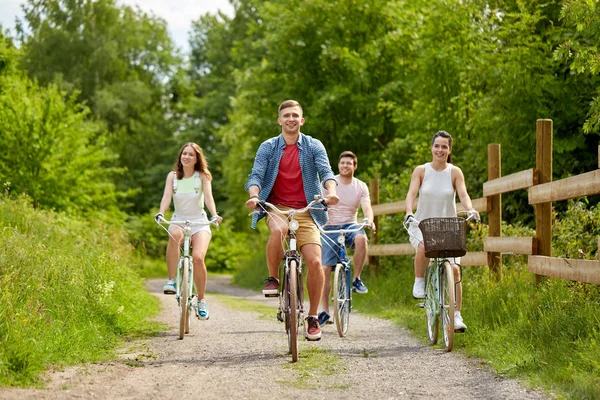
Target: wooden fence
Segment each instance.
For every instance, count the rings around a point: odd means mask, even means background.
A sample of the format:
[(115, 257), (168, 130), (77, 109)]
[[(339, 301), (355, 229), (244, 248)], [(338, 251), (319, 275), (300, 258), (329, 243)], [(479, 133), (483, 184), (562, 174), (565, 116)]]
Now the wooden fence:
[[(553, 277), (596, 284), (600, 284), (600, 250), (598, 260), (583, 260), (551, 257), (552, 249), (552, 202), (587, 196), (600, 194), (600, 145), (598, 149), (598, 170), (570, 177), (552, 182), (552, 153), (553, 131), (552, 120), (541, 119), (536, 121), (536, 167), (505, 176), (501, 176), (501, 144), (488, 144), (488, 181), (483, 184), (483, 198), (473, 199), (473, 207), (480, 212), (488, 212), (489, 232), (483, 243), (484, 252), (468, 252), (461, 260), (462, 266), (489, 266), (491, 275), (499, 280), (502, 276), (502, 253), (522, 254), (528, 256), (528, 270), (535, 274), (538, 281), (543, 276)], [(536, 237), (503, 237), (501, 233), (502, 219), (502, 194), (517, 190), (528, 190), (528, 204), (535, 206)], [(378, 216), (405, 212), (405, 200), (379, 204), (379, 185), (377, 180), (371, 180), (370, 187), (375, 223), (379, 224)], [(414, 250), (410, 243), (394, 244), (377, 244), (377, 238), (372, 236), (369, 248), (369, 257), (400, 255), (414, 255)], [(463, 207), (457, 203), (457, 211)], [(600, 237), (597, 243), (600, 249)]]

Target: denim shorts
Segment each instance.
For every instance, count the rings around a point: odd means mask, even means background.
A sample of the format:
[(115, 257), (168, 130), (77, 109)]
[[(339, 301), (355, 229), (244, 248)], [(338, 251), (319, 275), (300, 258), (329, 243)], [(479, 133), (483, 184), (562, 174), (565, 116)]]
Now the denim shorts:
[[(321, 234), (322, 254), (322, 266), (334, 266), (337, 264), (339, 251), (340, 246), (337, 241), (340, 233), (334, 233), (330, 234)], [(349, 232), (345, 234), (345, 244), (347, 249), (354, 249), (354, 241), (356, 236), (361, 234), (366, 235), (364, 228), (357, 232)], [(353, 223), (348, 224), (325, 226), (324, 230), (354, 229), (360, 225)]]

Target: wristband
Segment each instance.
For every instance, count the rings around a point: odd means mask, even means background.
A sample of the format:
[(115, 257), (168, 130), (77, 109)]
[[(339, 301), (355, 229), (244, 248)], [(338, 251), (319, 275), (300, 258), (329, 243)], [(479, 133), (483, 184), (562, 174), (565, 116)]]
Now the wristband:
[(257, 195), (253, 195), (252, 197), (251, 195), (249, 199), (254, 199), (254, 198), (258, 199), (260, 197)]

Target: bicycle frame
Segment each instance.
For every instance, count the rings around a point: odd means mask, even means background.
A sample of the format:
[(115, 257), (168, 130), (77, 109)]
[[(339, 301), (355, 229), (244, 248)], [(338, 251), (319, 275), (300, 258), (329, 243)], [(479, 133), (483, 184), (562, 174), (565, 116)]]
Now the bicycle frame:
[(327, 240), (332, 241), (327, 235), (338, 234), (337, 245), (338, 260), (335, 267), (334, 274), (334, 318), (339, 336), (342, 337), (346, 335), (349, 323), (349, 317), (352, 307), (351, 267), (351, 260), (347, 257), (346, 246), (346, 234), (351, 233), (358, 232), (369, 226), (368, 220), (365, 218), (360, 226), (350, 229), (327, 230), (318, 225), (318, 227), (324, 238), (325, 243), (328, 245)]
[(192, 310), (197, 307), (197, 299), (193, 276), (194, 271), (193, 262), (193, 258), (191, 255), (191, 232), (193, 226), (205, 226), (213, 224), (218, 227), (218, 218), (215, 217), (209, 221), (192, 221), (188, 220), (184, 221), (169, 221), (160, 216), (160, 220), (156, 222), (166, 230), (170, 237), (174, 239), (170, 232), (161, 223), (178, 226), (183, 232), (184, 236), (183, 241), (183, 251), (180, 256), (176, 271), (176, 298), (180, 312), (180, 316), (179, 339), (183, 339), (185, 334), (189, 334), (190, 328)]
[[(296, 232), (299, 227), (299, 223), (295, 219), (295, 214), (306, 212), (323, 201), (319, 196), (312, 201), (305, 208), (301, 209), (280, 210), (277, 206), (267, 202), (260, 202), (257, 210), (252, 213), (269, 214), (274, 217), (285, 217), (288, 225), (288, 233), (286, 238), (282, 238), (284, 250), (283, 264), (283, 268), (279, 267), (279, 277), (281, 283), (278, 296), (280, 302), (277, 314), (277, 319), (281, 322), (285, 322), (285, 327), (288, 338), (288, 346), (289, 352), (292, 356), (292, 361), (296, 362), (298, 358), (297, 338), (300, 325), (304, 330), (304, 294), (302, 270), (302, 260), (301, 255), (297, 248), (296, 239)], [(269, 213), (268, 209), (274, 210)]]
[[(429, 339), (429, 342), (432, 346), (438, 342), (439, 320), (440, 316), (442, 320), (443, 334), (445, 347), (448, 352), (452, 351), (454, 336), (454, 316), (456, 296), (456, 286), (460, 281), (454, 282), (454, 271), (452, 266), (453, 262), (447, 257), (436, 257), (431, 258), (425, 274), (425, 300), (422, 304), (426, 311), (427, 326)], [(409, 228), (413, 223), (418, 225), (420, 222), (412, 217), (412, 222), (409, 220), (403, 224), (409, 235), (423, 243), (420, 239), (416, 237), (410, 232)], [(474, 213), (469, 213), (467, 221), (473, 217)]]

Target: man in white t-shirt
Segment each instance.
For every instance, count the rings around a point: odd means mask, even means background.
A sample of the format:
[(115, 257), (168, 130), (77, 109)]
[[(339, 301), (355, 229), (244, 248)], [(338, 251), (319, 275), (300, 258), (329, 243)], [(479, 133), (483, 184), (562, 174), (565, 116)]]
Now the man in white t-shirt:
[[(368, 186), (362, 181), (353, 177), (357, 167), (357, 157), (352, 151), (343, 151), (339, 157), (338, 168), (339, 174), (334, 177), (338, 184), (336, 192), (340, 200), (336, 205), (328, 207), (328, 221), (324, 228), (326, 230), (351, 229), (353, 225), (357, 225), (357, 212), (360, 205), (364, 217), (368, 219), (371, 230), (376, 231), (373, 222), (373, 214)], [(321, 302), (322, 311), (319, 315), (319, 321), (321, 326), (326, 323), (331, 323), (329, 311), (329, 299), (331, 288), (331, 273), (338, 260), (337, 245), (338, 233), (329, 235), (322, 235), (321, 239), (322, 247), (322, 262), (325, 280)], [(363, 229), (358, 232), (346, 234), (346, 247), (354, 249), (354, 255), (353, 259), (354, 269), (352, 288), (356, 293), (364, 294), (369, 291), (360, 278), (361, 272), (366, 262), (368, 245), (367, 237)]]

